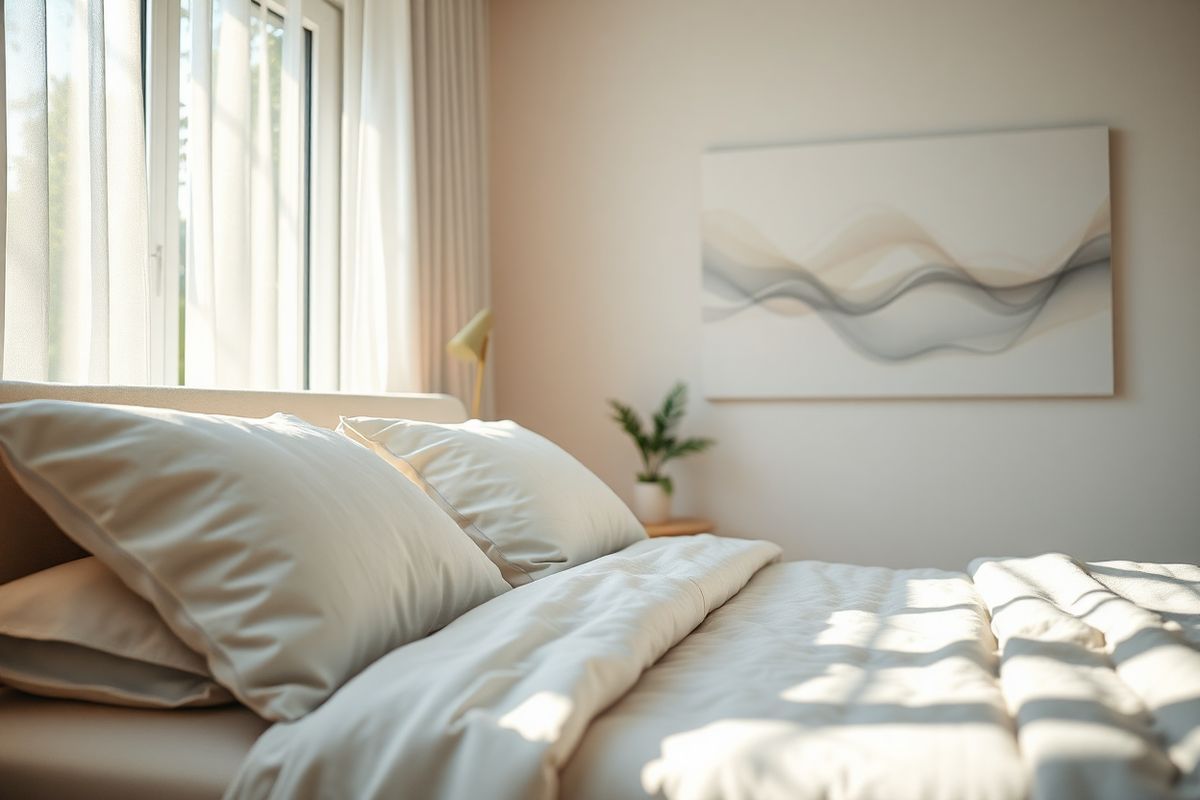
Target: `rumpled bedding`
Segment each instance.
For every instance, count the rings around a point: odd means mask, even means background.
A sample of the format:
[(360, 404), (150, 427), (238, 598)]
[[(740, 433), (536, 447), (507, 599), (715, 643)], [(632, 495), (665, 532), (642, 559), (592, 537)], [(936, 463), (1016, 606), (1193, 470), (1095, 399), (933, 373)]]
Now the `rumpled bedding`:
[(1032, 776), (1034, 797), (1145, 798), (1200, 798), (1200, 652), (1195, 646), (1200, 607), (1200, 569), (1183, 565), (1148, 565), (1125, 562), (1081, 564), (1064, 555), (1053, 554), (1027, 559), (978, 560), (970, 568), (979, 594), (987, 603), (1001, 649), (1000, 683), (1017, 724), (1018, 739)]
[(807, 562), (775, 563), (779, 549), (767, 543), (705, 536), (650, 540), (506, 593), (466, 614), (433, 636), (399, 648), (367, 668), (308, 716), (270, 728), (256, 744), (227, 793), (228, 798), (620, 798), (964, 798), (1200, 798), (1200, 567), (1122, 562), (1082, 564), (1060, 554), (1024, 559), (980, 559), (968, 571), (900, 570)]
[(691, 800), (758, 800), (822, 798), (880, 798), (884, 800), (1008, 799), (1025, 797), (1026, 778), (1002, 694), (994, 679), (995, 647), (985, 610), (966, 575), (938, 570), (895, 570), (805, 561), (769, 565), (743, 590), (651, 669), (630, 693), (594, 723), (564, 773), (562, 797), (589, 800), (658, 796)]
[(225, 796), (232, 798), (442, 798), (547, 799), (557, 795), (558, 773), (593, 717), (625, 693), (646, 669), (781, 553), (775, 544), (703, 535), (695, 537), (643, 540), (623, 550), (512, 590), (470, 611), (434, 635), (395, 650), (363, 671), (314, 712), (295, 722), (275, 725), (258, 740)]

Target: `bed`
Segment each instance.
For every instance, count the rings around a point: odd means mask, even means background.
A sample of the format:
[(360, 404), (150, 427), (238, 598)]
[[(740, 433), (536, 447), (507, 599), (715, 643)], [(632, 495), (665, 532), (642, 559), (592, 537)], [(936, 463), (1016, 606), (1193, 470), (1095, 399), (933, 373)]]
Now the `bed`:
[[(367, 660), (310, 707), (272, 723), (241, 703), (175, 710), (135, 709), (0, 690), (0, 784), (18, 797), (267, 797), (723, 798), (921, 798), (1200, 797), (1200, 568), (1188, 564), (1089, 563), (1056, 553), (1032, 558), (982, 558), (958, 571), (904, 570), (813, 562), (782, 562), (772, 543), (704, 535), (636, 541), (532, 574), (425, 634)], [(287, 410), (327, 429), (349, 414), (456, 422), (464, 415), (456, 400), (440, 396), (356, 397), (0, 384), (0, 403), (44, 396), (254, 416)], [(85, 553), (40, 529), (49, 522), (26, 508), (23, 517), (0, 513), (0, 582), (28, 575)], [(0, 508), (18, 508), (23, 498), (0, 497)]]

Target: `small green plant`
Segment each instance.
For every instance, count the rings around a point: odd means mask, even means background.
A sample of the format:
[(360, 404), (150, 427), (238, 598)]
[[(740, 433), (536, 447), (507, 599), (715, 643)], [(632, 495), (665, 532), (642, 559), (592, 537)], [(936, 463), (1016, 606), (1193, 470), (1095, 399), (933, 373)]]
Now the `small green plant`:
[(687, 388), (685, 383), (677, 382), (665, 397), (660, 408), (653, 414), (651, 430), (646, 430), (638, 413), (630, 406), (613, 399), (608, 401), (613, 413), (612, 418), (632, 439), (640, 455), (643, 469), (637, 473), (637, 481), (647, 483), (658, 483), (669, 496), (673, 491), (673, 485), (670, 477), (662, 473), (663, 468), (668, 462), (686, 455), (705, 451), (715, 444), (714, 440), (701, 437), (678, 439), (675, 433), (684, 415), (687, 398)]

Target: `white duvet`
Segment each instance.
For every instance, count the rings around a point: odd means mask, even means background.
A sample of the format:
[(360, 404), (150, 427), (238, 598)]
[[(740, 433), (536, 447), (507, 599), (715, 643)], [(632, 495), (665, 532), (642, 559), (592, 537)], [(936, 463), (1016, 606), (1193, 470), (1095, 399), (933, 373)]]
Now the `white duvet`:
[(741, 588), (762, 567), (780, 555), (774, 544), (706, 536), (644, 540), (616, 553), (523, 586), (479, 606), (428, 638), (392, 651), (349, 682), (321, 707), (297, 722), (275, 725), (258, 740), (226, 795), (231, 798), (485, 798), (518, 800), (555, 797), (559, 772), (593, 717), (632, 687), (644, 670)]
[(1022, 798), (1026, 792), (1026, 779), (1001, 691), (994, 679), (994, 642), (983, 606), (965, 574), (933, 570), (895, 570), (809, 562), (773, 564), (653, 668), (623, 700), (596, 721), (564, 774), (563, 797), (587, 799), (659, 796), (691, 800), (729, 799), (879, 798), (883, 800), (950, 800)]
[(517, 589), (478, 607), (427, 639), (400, 648), (363, 671), (306, 718), (272, 727), (256, 744), (229, 790), (229, 798), (679, 798), (1070, 798), (1196, 797), (1200, 751), (1200, 569), (1121, 563), (1080, 565), (1062, 556), (976, 562), (972, 575), (934, 570), (896, 570), (805, 562), (778, 564), (773, 544), (704, 536), (651, 540)]

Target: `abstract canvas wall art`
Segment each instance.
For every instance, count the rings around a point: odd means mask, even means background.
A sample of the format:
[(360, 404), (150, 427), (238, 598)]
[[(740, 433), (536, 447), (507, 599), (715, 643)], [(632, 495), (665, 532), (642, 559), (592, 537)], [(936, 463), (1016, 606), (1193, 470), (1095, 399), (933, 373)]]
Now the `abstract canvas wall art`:
[(717, 151), (703, 155), (703, 303), (704, 390), (709, 398), (925, 396), (1060, 396), (1113, 394), (1111, 250), (1107, 127), (1074, 128)]

